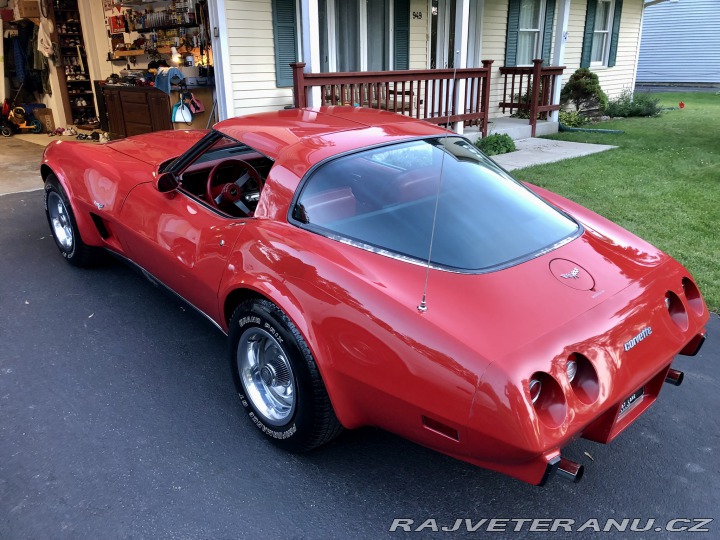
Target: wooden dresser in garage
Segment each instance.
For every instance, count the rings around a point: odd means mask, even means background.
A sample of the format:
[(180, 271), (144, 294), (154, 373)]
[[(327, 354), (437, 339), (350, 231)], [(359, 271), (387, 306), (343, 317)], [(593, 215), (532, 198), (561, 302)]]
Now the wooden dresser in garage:
[(109, 133), (112, 140), (134, 135), (163, 130), (172, 130), (171, 111), (169, 96), (163, 92), (153, 87), (127, 86), (115, 86), (107, 85), (102, 87), (108, 117)]

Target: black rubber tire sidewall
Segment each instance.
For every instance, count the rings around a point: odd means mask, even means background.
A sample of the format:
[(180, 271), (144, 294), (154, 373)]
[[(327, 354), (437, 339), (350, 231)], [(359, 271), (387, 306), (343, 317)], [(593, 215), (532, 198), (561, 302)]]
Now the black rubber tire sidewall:
[[(309, 444), (313, 434), (314, 412), (313, 385), (307, 361), (314, 362), (311, 358), (307, 358), (288, 325), (289, 320), (274, 304), (266, 300), (252, 300), (241, 304), (236, 310), (232, 318), (229, 336), (229, 354), (233, 378), (241, 403), (253, 424), (272, 442), (285, 450), (293, 452), (302, 452), (310, 449)], [(237, 358), (237, 348), (243, 332), (253, 327), (260, 328), (283, 340), (280, 344), (292, 367), (295, 387), (295, 410), (287, 422), (281, 426), (273, 426), (263, 421), (263, 417), (246, 396), (246, 391), (240, 379)]]
[[(62, 256), (71, 264), (78, 266), (83, 266), (87, 265), (89, 257), (88, 253), (89, 249), (82, 241), (74, 214), (68, 198), (64, 190), (57, 179), (54, 175), (50, 175), (46, 180), (44, 188), (44, 207), (46, 216), (52, 237)], [(50, 193), (54, 193), (58, 194), (65, 206), (71, 224), (73, 235), (73, 244), (70, 250), (65, 249), (57, 240), (53, 231), (53, 227), (48, 209), (48, 200)]]

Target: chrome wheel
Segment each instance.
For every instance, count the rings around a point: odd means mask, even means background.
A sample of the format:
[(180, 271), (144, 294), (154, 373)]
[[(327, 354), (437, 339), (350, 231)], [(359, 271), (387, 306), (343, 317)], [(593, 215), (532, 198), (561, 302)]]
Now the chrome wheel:
[(63, 200), (55, 191), (48, 193), (47, 206), (48, 204), (48, 214), (50, 221), (53, 234), (58, 244), (66, 251), (72, 251), (74, 240), (74, 236), (70, 216)]
[(283, 426), (292, 416), (295, 409), (295, 385), (293, 371), (287, 355), (275, 337), (261, 328), (253, 327), (244, 331), (239, 340), (237, 352), (237, 361), (240, 378), (249, 400), (265, 422), (274, 426)]

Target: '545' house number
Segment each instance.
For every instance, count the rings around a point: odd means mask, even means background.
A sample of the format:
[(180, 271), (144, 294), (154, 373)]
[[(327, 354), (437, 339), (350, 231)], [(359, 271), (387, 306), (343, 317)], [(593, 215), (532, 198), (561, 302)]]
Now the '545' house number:
[(423, 17), (423, 13), (420, 11), (413, 11), (413, 19), (422, 19)]

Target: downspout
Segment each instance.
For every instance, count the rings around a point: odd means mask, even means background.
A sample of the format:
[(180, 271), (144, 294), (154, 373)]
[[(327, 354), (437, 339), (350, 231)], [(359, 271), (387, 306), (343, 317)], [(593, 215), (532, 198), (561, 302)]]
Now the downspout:
[(645, 3), (642, 8), (641, 12), (641, 16), (637, 44), (635, 60), (631, 88), (634, 90), (636, 83), (638, 67), (642, 36), (644, 19), (645, 11), (645, 7), (650, 4)]
[[(320, 38), (319, 19), (318, 0), (302, 0), (301, 5), (301, 22), (302, 48), (301, 52), (302, 60), (305, 64), (304, 72), (309, 73), (320, 72)], [(309, 107), (318, 106), (321, 104), (320, 87), (310, 87), (307, 97)]]

